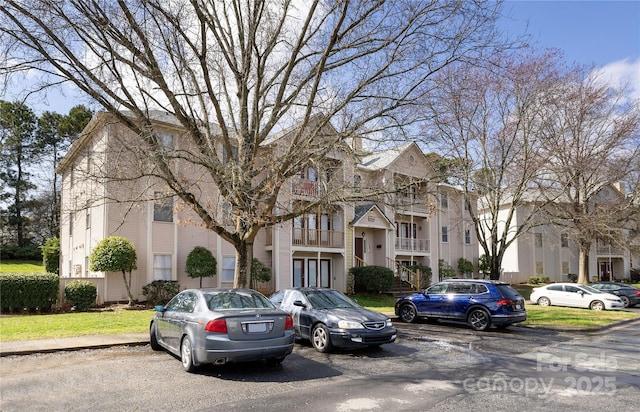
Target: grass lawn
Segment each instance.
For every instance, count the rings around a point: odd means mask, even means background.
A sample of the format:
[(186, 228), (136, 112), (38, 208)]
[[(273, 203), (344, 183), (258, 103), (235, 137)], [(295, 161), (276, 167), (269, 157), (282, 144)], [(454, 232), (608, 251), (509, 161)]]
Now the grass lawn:
[(42, 261), (24, 261), (4, 260), (0, 262), (0, 273), (19, 273), (46, 272)]
[(636, 318), (640, 315), (632, 312), (620, 311), (595, 311), (587, 309), (560, 307), (542, 307), (535, 305), (527, 305), (527, 319), (524, 323), (525, 325), (540, 326), (548, 326), (574, 328), (603, 326), (613, 322), (629, 319)]
[(149, 327), (149, 323), (154, 314), (154, 310), (137, 310), (117, 309), (115, 310), (96, 311), (73, 313), (38, 315), (12, 315), (0, 317), (0, 342), (24, 340), (33, 340), (79, 336), (136, 333), (146, 333)]
[(359, 305), (375, 311), (389, 313), (393, 313), (394, 311), (395, 303), (397, 299), (395, 297), (387, 295), (355, 295), (350, 297), (355, 300), (356, 300)]

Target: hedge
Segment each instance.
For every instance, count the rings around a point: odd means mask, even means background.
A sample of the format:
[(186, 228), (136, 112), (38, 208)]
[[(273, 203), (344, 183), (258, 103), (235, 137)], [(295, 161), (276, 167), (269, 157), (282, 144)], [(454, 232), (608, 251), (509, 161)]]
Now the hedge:
[(394, 274), (391, 269), (381, 266), (372, 266), (353, 267), (349, 270), (354, 276), (354, 287), (355, 293), (378, 293), (387, 291), (392, 287)]
[(97, 294), (97, 290), (96, 285), (89, 281), (78, 280), (74, 280), (65, 285), (65, 299), (70, 302), (75, 306), (76, 311), (85, 311), (89, 308), (95, 305)]
[(0, 276), (0, 302), (2, 311), (20, 311), (25, 309), (31, 311), (49, 311), (53, 305), (56, 303), (59, 291), (59, 275), (52, 273), (2, 273)]
[(156, 280), (144, 286), (141, 293), (147, 298), (147, 305), (155, 306), (158, 305), (165, 305), (174, 296), (180, 291), (180, 284), (176, 281)]

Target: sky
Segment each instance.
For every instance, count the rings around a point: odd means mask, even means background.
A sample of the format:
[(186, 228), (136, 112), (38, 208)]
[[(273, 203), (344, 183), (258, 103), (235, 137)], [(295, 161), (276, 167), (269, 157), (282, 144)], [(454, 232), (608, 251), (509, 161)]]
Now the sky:
[(543, 48), (556, 48), (563, 51), (566, 63), (593, 66), (602, 70), (605, 76), (615, 82), (629, 82), (633, 90), (633, 96), (640, 99), (640, 0), (588, 0), (570, 0), (566, 1), (550, 0), (507, 0), (503, 6), (503, 14), (509, 17), (502, 20), (499, 27), (513, 37), (526, 32), (530, 37), (532, 46)]
[[(499, 27), (511, 36), (515, 37), (526, 32), (530, 37), (529, 45), (541, 48), (555, 48), (563, 50), (566, 62), (595, 67), (601, 69), (605, 77), (616, 83), (627, 82), (633, 86), (632, 96), (640, 99), (640, 0), (570, 0), (566, 1), (552, 0), (507, 0), (503, 6), (503, 13), (506, 17), (500, 22)], [(65, 91), (64, 96), (57, 92), (32, 97), (27, 102), (38, 114), (44, 111), (54, 111), (65, 114), (75, 105), (87, 101), (70, 91)], [(0, 99), (10, 100), (15, 98), (8, 93)]]

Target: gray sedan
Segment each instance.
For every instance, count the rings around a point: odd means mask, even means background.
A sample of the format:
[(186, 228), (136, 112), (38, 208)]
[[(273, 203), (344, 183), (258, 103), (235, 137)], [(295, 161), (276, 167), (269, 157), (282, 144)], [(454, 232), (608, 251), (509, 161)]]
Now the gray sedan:
[(199, 365), (209, 363), (220, 365), (229, 362), (238, 362), (259, 360), (263, 359), (271, 363), (279, 363), (292, 352), (294, 344), (294, 329), (292, 317), (285, 312), (276, 308), (267, 298), (258, 292), (250, 289), (189, 289), (179, 293), (164, 306), (157, 306), (155, 315), (150, 324), (150, 341), (152, 349), (157, 350), (165, 349), (181, 358), (183, 368), (189, 372), (195, 371)]

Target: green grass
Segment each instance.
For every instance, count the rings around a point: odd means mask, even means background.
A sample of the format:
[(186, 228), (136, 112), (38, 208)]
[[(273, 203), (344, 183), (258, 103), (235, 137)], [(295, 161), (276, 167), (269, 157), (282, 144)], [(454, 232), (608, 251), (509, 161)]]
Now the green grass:
[(373, 310), (380, 312), (389, 312), (393, 313), (396, 300), (398, 300), (395, 297), (387, 295), (355, 295), (351, 296), (359, 305), (367, 308)]
[(101, 335), (135, 333), (144, 333), (148, 331), (149, 323), (154, 314), (154, 310), (137, 310), (117, 309), (112, 311), (95, 311), (76, 313), (38, 315), (13, 315), (0, 317), (0, 342), (43, 339), (93, 335)]
[(0, 262), (0, 273), (23, 273), (42, 272), (46, 272), (42, 261), (26, 261), (8, 260), (4, 260)]
[(622, 311), (594, 311), (589, 309), (585, 309), (561, 307), (542, 307), (535, 305), (527, 305), (527, 319), (523, 324), (535, 326), (547, 326), (572, 328), (587, 327), (594, 327), (603, 326), (614, 322), (639, 317), (637, 313)]

